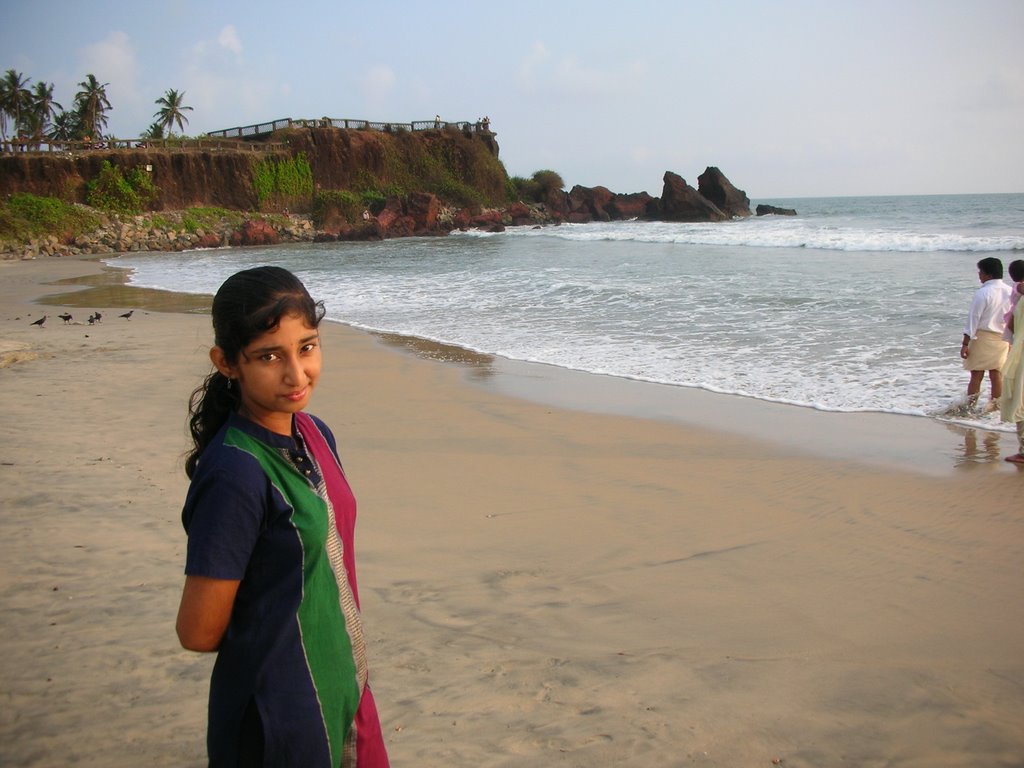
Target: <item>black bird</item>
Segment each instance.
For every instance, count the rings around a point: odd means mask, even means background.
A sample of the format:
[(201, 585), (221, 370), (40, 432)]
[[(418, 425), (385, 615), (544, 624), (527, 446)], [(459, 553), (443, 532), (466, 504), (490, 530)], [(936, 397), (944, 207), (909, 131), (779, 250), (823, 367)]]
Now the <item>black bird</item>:
[(44, 314), (44, 316), (38, 320), (34, 321), (30, 324), (35, 325), (42, 327), (46, 320), (48, 316)]
[(96, 311), (94, 317), (96, 322), (97, 322), (101, 321), (102, 317), (101, 313), (98, 311)]
[(133, 310), (129, 310), (128, 312), (120, 315), (120, 317), (127, 319), (130, 319), (133, 313)]
[(68, 324), (73, 318), (70, 313), (66, 313), (58, 315), (59, 318), (63, 320), (65, 324)]

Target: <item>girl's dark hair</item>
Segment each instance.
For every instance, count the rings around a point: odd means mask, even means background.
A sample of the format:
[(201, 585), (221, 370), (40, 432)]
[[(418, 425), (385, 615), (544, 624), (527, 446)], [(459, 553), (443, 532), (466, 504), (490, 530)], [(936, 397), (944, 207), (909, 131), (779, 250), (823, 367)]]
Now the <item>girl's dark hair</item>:
[(1017, 282), (1024, 280), (1024, 260), (1013, 260), (1008, 267), (1008, 273), (1011, 279)]
[[(212, 306), (212, 319), (215, 345), (221, 349), (228, 362), (235, 364), (244, 348), (260, 335), (276, 327), (284, 315), (298, 315), (312, 328), (318, 328), (325, 311), (322, 302), (314, 302), (302, 282), (288, 270), (273, 266), (262, 266), (235, 273), (224, 282), (215, 295)], [(190, 396), (188, 426), (194, 445), (185, 457), (185, 473), (191, 479), (202, 454), (230, 414), (238, 409), (240, 401), (240, 388), (215, 369)]]

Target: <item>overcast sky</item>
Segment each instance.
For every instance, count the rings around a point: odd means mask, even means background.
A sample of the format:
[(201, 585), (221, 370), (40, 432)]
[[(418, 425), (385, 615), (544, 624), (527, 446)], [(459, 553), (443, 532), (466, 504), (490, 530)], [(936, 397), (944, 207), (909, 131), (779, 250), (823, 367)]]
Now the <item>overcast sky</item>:
[(754, 200), (799, 196), (1024, 192), (1024, 0), (922, 0), (666, 2), (457, 2), (304, 0), (300, 2), (164, 0), (160, 2), (0, 0), (0, 70), (14, 69), (33, 80), (54, 83), (57, 101), (70, 108), (79, 82), (91, 73), (108, 86), (110, 135), (135, 138), (153, 122), (157, 99), (169, 88), (185, 91), (189, 135), (282, 118), (347, 118), (387, 121), (491, 119), (508, 173), (523, 176), (548, 167), (560, 173), (568, 188), (576, 184), (660, 195), (664, 170), (673, 170), (693, 185), (706, 166), (716, 165)]

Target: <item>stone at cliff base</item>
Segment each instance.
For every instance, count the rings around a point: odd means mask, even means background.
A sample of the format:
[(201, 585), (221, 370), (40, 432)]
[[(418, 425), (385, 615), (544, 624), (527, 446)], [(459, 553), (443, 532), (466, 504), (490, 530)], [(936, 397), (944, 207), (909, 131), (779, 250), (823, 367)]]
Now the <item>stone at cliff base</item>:
[(415, 220), (415, 230), (433, 230), (437, 228), (437, 219), (440, 206), (435, 195), (423, 192), (411, 192), (406, 201), (406, 213)]
[(620, 220), (642, 218), (648, 215), (653, 198), (646, 192), (626, 194), (615, 194), (605, 209), (612, 219)]
[(515, 226), (521, 226), (533, 224), (530, 208), (525, 204), (521, 202), (515, 202), (510, 205), (508, 211), (511, 220), (511, 224)]
[(661, 201), (661, 216), (663, 220), (683, 222), (700, 222), (721, 221), (730, 218), (715, 205), (686, 183), (682, 177), (670, 171), (664, 173), (664, 185)]
[(453, 215), (452, 220), (452, 226), (462, 231), (466, 231), (471, 226), (472, 216), (470, 210), (466, 208), (458, 209)]
[(587, 213), (595, 220), (602, 221), (610, 221), (611, 217), (607, 210), (607, 207), (615, 195), (607, 188), (600, 186), (590, 188), (577, 185), (568, 192), (568, 200), (570, 215), (574, 213)]
[(231, 244), (245, 246), (272, 245), (280, 243), (280, 235), (269, 223), (262, 219), (251, 219), (245, 221), (239, 229), (234, 232), (231, 238)]
[(501, 211), (495, 210), (486, 210), (474, 216), (471, 221), (471, 226), (491, 232), (490, 228), (494, 225), (503, 226)]
[(748, 217), (752, 215), (750, 208), (750, 202), (745, 192), (734, 187), (731, 183), (717, 167), (708, 167), (698, 178), (698, 190), (699, 194), (714, 204), (717, 208), (730, 217)]
[(794, 216), (798, 215), (795, 209), (784, 208), (763, 204), (756, 205), (756, 216), (773, 215), (781, 215)]

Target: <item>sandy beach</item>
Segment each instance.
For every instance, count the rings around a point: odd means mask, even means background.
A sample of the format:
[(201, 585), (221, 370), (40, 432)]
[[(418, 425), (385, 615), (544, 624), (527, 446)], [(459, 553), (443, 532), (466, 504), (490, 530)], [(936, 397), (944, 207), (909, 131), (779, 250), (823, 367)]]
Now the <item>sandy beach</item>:
[[(325, 369), (311, 409), (332, 426), (359, 503), (358, 562), (374, 689), (393, 766), (442, 766), (979, 766), (1024, 766), (1024, 471), (1000, 460), (1013, 449), (1013, 438), (898, 416), (814, 413), (704, 393), (681, 393), (431, 349), (415, 343), (324, 324)], [(196, 300), (124, 289), (96, 261), (0, 261), (0, 484), (0, 766), (203, 767), (208, 678), (213, 658), (181, 650), (173, 633), (186, 544), (179, 514), (187, 483), (182, 468), (187, 397), (208, 369), (209, 320)], [(72, 289), (83, 292), (44, 306), (35, 300)], [(85, 275), (94, 288), (55, 284)]]

